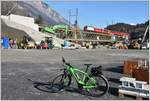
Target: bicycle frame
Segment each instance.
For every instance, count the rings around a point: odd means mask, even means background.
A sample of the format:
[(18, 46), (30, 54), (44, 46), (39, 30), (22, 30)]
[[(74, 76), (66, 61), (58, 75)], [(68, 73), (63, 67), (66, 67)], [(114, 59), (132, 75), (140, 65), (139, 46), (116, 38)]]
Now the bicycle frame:
[[(96, 80), (94, 78), (90, 77), (88, 73), (85, 72), (74, 67), (70, 66), (66, 64), (64, 64), (65, 67), (68, 73), (69, 71), (70, 75), (72, 75), (75, 79), (78, 84), (82, 85), (83, 88), (93, 88), (97, 87), (96, 84)], [(86, 83), (86, 79), (93, 81), (88, 84)], [(82, 77), (78, 74), (80, 74), (84, 77)]]

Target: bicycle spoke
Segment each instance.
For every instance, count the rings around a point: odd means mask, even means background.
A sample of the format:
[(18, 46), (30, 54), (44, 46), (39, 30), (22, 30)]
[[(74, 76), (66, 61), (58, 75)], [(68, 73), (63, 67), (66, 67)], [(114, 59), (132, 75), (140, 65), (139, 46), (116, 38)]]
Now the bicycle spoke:
[[(104, 77), (103, 76), (101, 77), (92, 77), (95, 79), (96, 83), (96, 85), (95, 83), (96, 87), (86, 88), (87, 93), (88, 91), (87, 95), (94, 96), (100, 96), (106, 93), (108, 89), (108, 83)], [(91, 85), (89, 84), (93, 85), (95, 84), (92, 84), (92, 79), (89, 79), (86, 84), (87, 85)]]
[(52, 83), (52, 88), (57, 89), (59, 91), (66, 87), (70, 85), (71, 81), (71, 78), (68, 76), (64, 76), (66, 75), (62, 74), (60, 75), (59, 75), (55, 78), (54, 79)]

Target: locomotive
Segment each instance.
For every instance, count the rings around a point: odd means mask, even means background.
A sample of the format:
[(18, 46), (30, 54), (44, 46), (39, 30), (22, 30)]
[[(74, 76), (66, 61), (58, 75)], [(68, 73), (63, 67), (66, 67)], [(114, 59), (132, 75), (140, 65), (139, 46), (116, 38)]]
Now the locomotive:
[(100, 33), (104, 33), (104, 29), (92, 27), (93, 26), (84, 26), (84, 31), (95, 32)]

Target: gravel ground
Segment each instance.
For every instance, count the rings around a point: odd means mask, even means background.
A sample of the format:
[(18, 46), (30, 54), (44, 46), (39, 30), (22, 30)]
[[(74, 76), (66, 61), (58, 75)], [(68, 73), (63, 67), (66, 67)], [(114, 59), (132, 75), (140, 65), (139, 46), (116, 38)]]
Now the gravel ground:
[[(149, 55), (148, 50), (120, 50), (102, 49), (86, 50), (88, 49), (68, 50), (20, 50), (10, 49), (6, 50), (2, 49), (1, 52), (1, 86), (1, 99), (4, 100), (132, 100), (136, 98), (130, 96), (118, 97), (117, 94), (118, 87), (119, 83), (118, 81), (123, 75), (122, 71), (123, 67), (123, 64), (124, 60), (131, 58), (148, 58)], [(59, 68), (63, 68), (61, 60), (62, 55), (63, 56), (64, 56), (66, 60), (72, 64), (74, 66), (80, 67), (80, 69), (85, 69), (84, 65), (82, 64), (88, 63), (92, 63), (94, 67), (95, 66), (102, 65), (103, 67), (103, 72), (105, 76), (109, 79), (110, 88), (108, 93), (103, 96), (99, 97), (88, 97), (84, 95), (82, 95), (76, 92), (64, 91), (60, 93), (53, 93), (47, 92), (37, 89), (31, 81), (27, 80), (28, 78), (33, 80), (34, 81), (43, 82), (45, 83), (51, 81), (56, 75), (60, 73)]]

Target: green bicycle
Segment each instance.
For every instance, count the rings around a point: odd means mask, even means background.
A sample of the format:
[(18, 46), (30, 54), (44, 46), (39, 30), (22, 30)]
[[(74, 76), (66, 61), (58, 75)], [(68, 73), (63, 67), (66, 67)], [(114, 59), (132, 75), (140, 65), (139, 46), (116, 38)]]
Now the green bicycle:
[(87, 72), (89, 67), (93, 64), (83, 64), (87, 66), (86, 70), (84, 71), (80, 70), (75, 67), (71, 66), (70, 64), (66, 62), (64, 58), (62, 58), (63, 64), (65, 68), (63, 70), (62, 68), (63, 72), (64, 73), (60, 74), (53, 79), (51, 87), (54, 88), (56, 88), (56, 85), (58, 89), (56, 90), (60, 91), (65, 88), (70, 86), (71, 84), (72, 78), (73, 76), (78, 86), (79, 91), (82, 92), (86, 95), (92, 96), (94, 97), (98, 97), (103, 95), (107, 92), (109, 88), (109, 84), (107, 80), (102, 73), (101, 66), (92, 68), (90, 73)]

